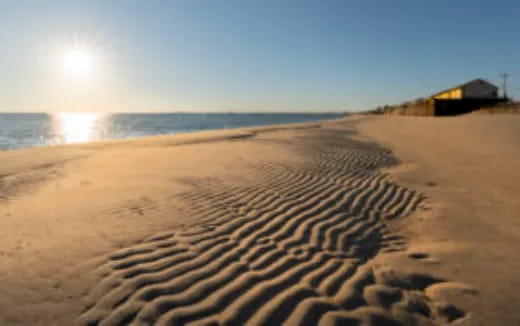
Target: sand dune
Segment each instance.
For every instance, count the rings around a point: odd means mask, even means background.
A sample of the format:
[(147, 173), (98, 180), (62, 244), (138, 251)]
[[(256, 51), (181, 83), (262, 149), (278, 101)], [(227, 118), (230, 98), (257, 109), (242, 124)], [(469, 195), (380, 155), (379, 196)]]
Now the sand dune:
[[(47, 178), (35, 179), (30, 187), (21, 182), (0, 183), (0, 191), (7, 200), (0, 202), (2, 210), (10, 213), (0, 245), (15, 259), (5, 261), (3, 272), (12, 285), (2, 284), (8, 290), (0, 295), (0, 320), (3, 324), (160, 325), (413, 325), (427, 325), (452, 322), (471, 323), (473, 313), (450, 300), (450, 292), (478, 298), (480, 294), (460, 275), (442, 276), (432, 272), (440, 264), (435, 256), (420, 249), (402, 223), (429, 212), (430, 201), (424, 193), (400, 182), (392, 171), (400, 165), (389, 150), (355, 135), (362, 119), (353, 118), (316, 124), (257, 128), (86, 145), (5, 152), (0, 155), (25, 164), (34, 160), (35, 151), (46, 153), (55, 151), (59, 165), (47, 164), (42, 171), (29, 167), (11, 175), (41, 171)], [(31, 279), (21, 278), (29, 262), (39, 272)], [(45, 203), (58, 197), (61, 203), (48, 208)], [(41, 234), (40, 225), (53, 230)], [(14, 247), (25, 241), (28, 249)], [(10, 309), (15, 304), (25, 308)], [(68, 155), (65, 162), (59, 155)]]

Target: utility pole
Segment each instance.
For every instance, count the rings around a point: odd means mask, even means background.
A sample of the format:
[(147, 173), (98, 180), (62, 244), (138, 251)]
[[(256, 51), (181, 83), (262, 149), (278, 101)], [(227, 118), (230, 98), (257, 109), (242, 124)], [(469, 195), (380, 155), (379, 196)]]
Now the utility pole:
[(503, 97), (506, 98), (507, 98), (507, 79), (509, 76), (509, 74), (507, 73), (501, 73), (500, 75), (502, 78), (503, 84), (502, 82), (503, 92)]

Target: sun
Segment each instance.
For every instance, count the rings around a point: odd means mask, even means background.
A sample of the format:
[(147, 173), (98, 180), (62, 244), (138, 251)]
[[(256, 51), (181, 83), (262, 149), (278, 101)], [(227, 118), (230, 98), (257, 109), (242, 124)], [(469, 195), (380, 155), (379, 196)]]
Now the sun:
[(80, 42), (76, 41), (69, 45), (61, 47), (57, 57), (61, 70), (65, 75), (80, 79), (86, 79), (101, 69), (101, 56), (99, 51), (96, 47), (84, 42)]
[(63, 68), (64, 72), (74, 75), (81, 76), (86, 76), (92, 73), (93, 69), (94, 61), (93, 54), (88, 51), (88, 49), (76, 48), (72, 48), (67, 50), (63, 52), (62, 60)]

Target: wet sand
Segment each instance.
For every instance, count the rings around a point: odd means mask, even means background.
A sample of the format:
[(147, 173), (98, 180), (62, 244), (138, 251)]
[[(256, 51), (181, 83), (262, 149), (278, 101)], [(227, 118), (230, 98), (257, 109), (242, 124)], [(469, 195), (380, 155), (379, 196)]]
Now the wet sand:
[[(399, 117), (353, 117), (328, 122), (219, 131), (72, 146), (50, 147), (0, 152), (0, 245), (1, 265), (0, 324), (161, 325), (279, 325), (438, 324), (450, 322), (466, 325), (513, 324), (519, 320), (513, 293), (520, 288), (514, 274), (518, 244), (518, 189), (513, 176), (506, 178), (507, 170), (515, 167), (509, 156), (517, 142), (511, 141), (492, 156), (506, 164), (495, 178), (492, 171), (482, 175), (472, 149), (461, 138), (443, 153), (444, 139), (431, 138), (427, 147), (422, 144), (411, 119)], [(451, 124), (424, 122), (419, 131), (432, 133), (459, 127), (479, 135), (482, 121), (468, 121), (464, 116)], [(482, 177), (460, 176), (450, 168), (470, 159), (474, 165), (466, 170)], [(451, 159), (438, 161), (428, 156), (433, 148)], [(484, 148), (502, 140), (486, 138), (489, 144), (472, 144)], [(506, 130), (510, 122), (499, 122), (495, 128)], [(495, 197), (489, 197), (493, 182), (497, 182)], [(399, 140), (402, 135), (413, 137), (413, 142)], [(514, 135), (499, 136), (510, 140)]]

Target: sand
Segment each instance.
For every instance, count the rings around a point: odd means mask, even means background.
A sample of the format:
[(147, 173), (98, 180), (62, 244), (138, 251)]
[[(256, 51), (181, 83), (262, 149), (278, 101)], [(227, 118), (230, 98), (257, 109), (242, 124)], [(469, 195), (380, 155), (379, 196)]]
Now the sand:
[(429, 270), (442, 277), (471, 284), (479, 293), (476, 297), (443, 292), (464, 310), (471, 312), (471, 317), (466, 323), (470, 325), (520, 325), (520, 258), (520, 114), (500, 114), (492, 115), (470, 114), (458, 117), (432, 119), (419, 117), (382, 117), (365, 120), (360, 126), (360, 132), (371, 139), (391, 148), (403, 163), (397, 169), (395, 175), (402, 184), (420, 191), (428, 196), (428, 211), (419, 212), (401, 228), (410, 233), (410, 247), (416, 251), (426, 252), (440, 262)]
[(451, 322), (463, 325), (518, 325), (518, 260), (515, 255), (519, 248), (518, 156), (518, 117), (504, 116), (470, 116), (447, 119), (361, 116), (327, 122), (219, 131), (70, 146), (48, 147), (0, 152), (0, 283), (0, 324), (5, 325), (151, 325), (339, 325), (433, 325)]

